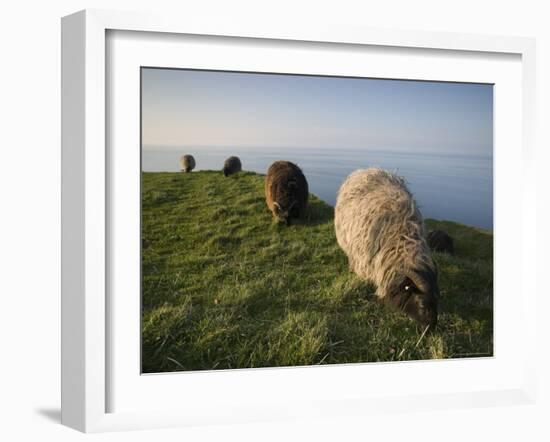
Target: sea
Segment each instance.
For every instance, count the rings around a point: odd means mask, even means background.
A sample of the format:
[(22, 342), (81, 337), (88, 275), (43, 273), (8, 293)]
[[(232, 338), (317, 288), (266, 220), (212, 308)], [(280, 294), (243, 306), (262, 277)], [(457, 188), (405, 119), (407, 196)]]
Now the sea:
[(142, 151), (142, 170), (146, 172), (179, 172), (179, 159), (184, 153), (192, 154), (196, 161), (196, 170), (221, 170), (225, 159), (233, 154), (241, 159), (243, 169), (265, 174), (270, 164), (277, 160), (292, 161), (301, 167), (308, 181), (310, 191), (330, 205), (335, 205), (338, 189), (346, 177), (354, 170), (376, 166), (391, 171), (403, 177), (414, 196), (424, 217), (452, 221), (493, 231), (493, 155), (480, 155), (434, 152), (412, 152), (405, 149), (382, 150), (350, 148), (268, 148), (191, 147), (187, 146), (177, 147), (145, 146)]

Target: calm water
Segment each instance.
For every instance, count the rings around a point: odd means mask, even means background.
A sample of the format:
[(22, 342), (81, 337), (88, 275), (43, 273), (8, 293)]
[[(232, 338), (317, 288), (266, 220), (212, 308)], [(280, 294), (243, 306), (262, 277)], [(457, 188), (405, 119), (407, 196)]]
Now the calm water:
[(194, 155), (197, 165), (196, 170), (221, 170), (224, 160), (231, 155), (239, 156), (245, 169), (265, 174), (269, 165), (275, 160), (288, 160), (296, 163), (301, 167), (309, 183), (310, 191), (331, 205), (335, 204), (337, 191), (344, 179), (355, 169), (376, 166), (396, 172), (405, 178), (419, 205), (424, 217), (454, 221), (493, 230), (493, 177), (492, 156), (483, 156), (416, 153), (389, 151), (338, 149), (322, 150), (317, 149), (289, 148), (271, 150), (246, 148), (192, 148), (187, 147), (179, 149), (143, 149), (142, 166), (144, 171), (179, 171), (179, 158), (184, 152)]

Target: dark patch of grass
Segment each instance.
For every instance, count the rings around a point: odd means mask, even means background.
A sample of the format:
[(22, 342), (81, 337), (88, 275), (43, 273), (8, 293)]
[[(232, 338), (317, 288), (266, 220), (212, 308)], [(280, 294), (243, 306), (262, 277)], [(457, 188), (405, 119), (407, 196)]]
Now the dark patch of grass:
[(333, 208), (312, 195), (306, 216), (289, 227), (275, 223), (264, 201), (263, 176), (244, 171), (226, 179), (220, 171), (183, 173), (142, 173), (142, 336), (143, 372), (153, 372), (402, 360), (492, 355), (493, 316), (492, 309), (492, 235), (488, 232), (450, 222), (427, 220), (428, 227), (446, 229), (455, 239), (456, 255), (434, 254), (440, 273), (441, 309), (439, 330), (419, 341), (422, 329), (402, 314), (392, 312), (375, 300), (373, 287), (349, 272), (346, 258), (336, 243), (333, 226)]

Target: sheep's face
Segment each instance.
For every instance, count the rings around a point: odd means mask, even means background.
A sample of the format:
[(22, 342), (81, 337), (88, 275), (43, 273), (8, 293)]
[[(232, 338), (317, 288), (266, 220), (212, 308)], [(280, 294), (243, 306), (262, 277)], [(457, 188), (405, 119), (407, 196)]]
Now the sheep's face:
[(415, 274), (413, 278), (405, 277), (389, 296), (389, 300), (393, 307), (402, 311), (422, 325), (434, 329), (437, 323), (438, 309), (438, 301), (439, 291), (437, 285), (437, 275), (430, 273)]
[(296, 201), (294, 201), (287, 207), (285, 204), (274, 202), (274, 213), (276, 218), (278, 222), (285, 223), (288, 227), (291, 222), (291, 218), (298, 218), (299, 212)]

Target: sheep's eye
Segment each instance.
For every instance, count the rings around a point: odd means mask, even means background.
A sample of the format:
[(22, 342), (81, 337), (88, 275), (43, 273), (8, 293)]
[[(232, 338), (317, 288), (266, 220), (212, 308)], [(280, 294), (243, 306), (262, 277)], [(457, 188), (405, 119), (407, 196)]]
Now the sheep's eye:
[(409, 278), (405, 278), (403, 281), (401, 286), (401, 290), (407, 294), (410, 294), (415, 292), (418, 290), (416, 286), (413, 281)]

